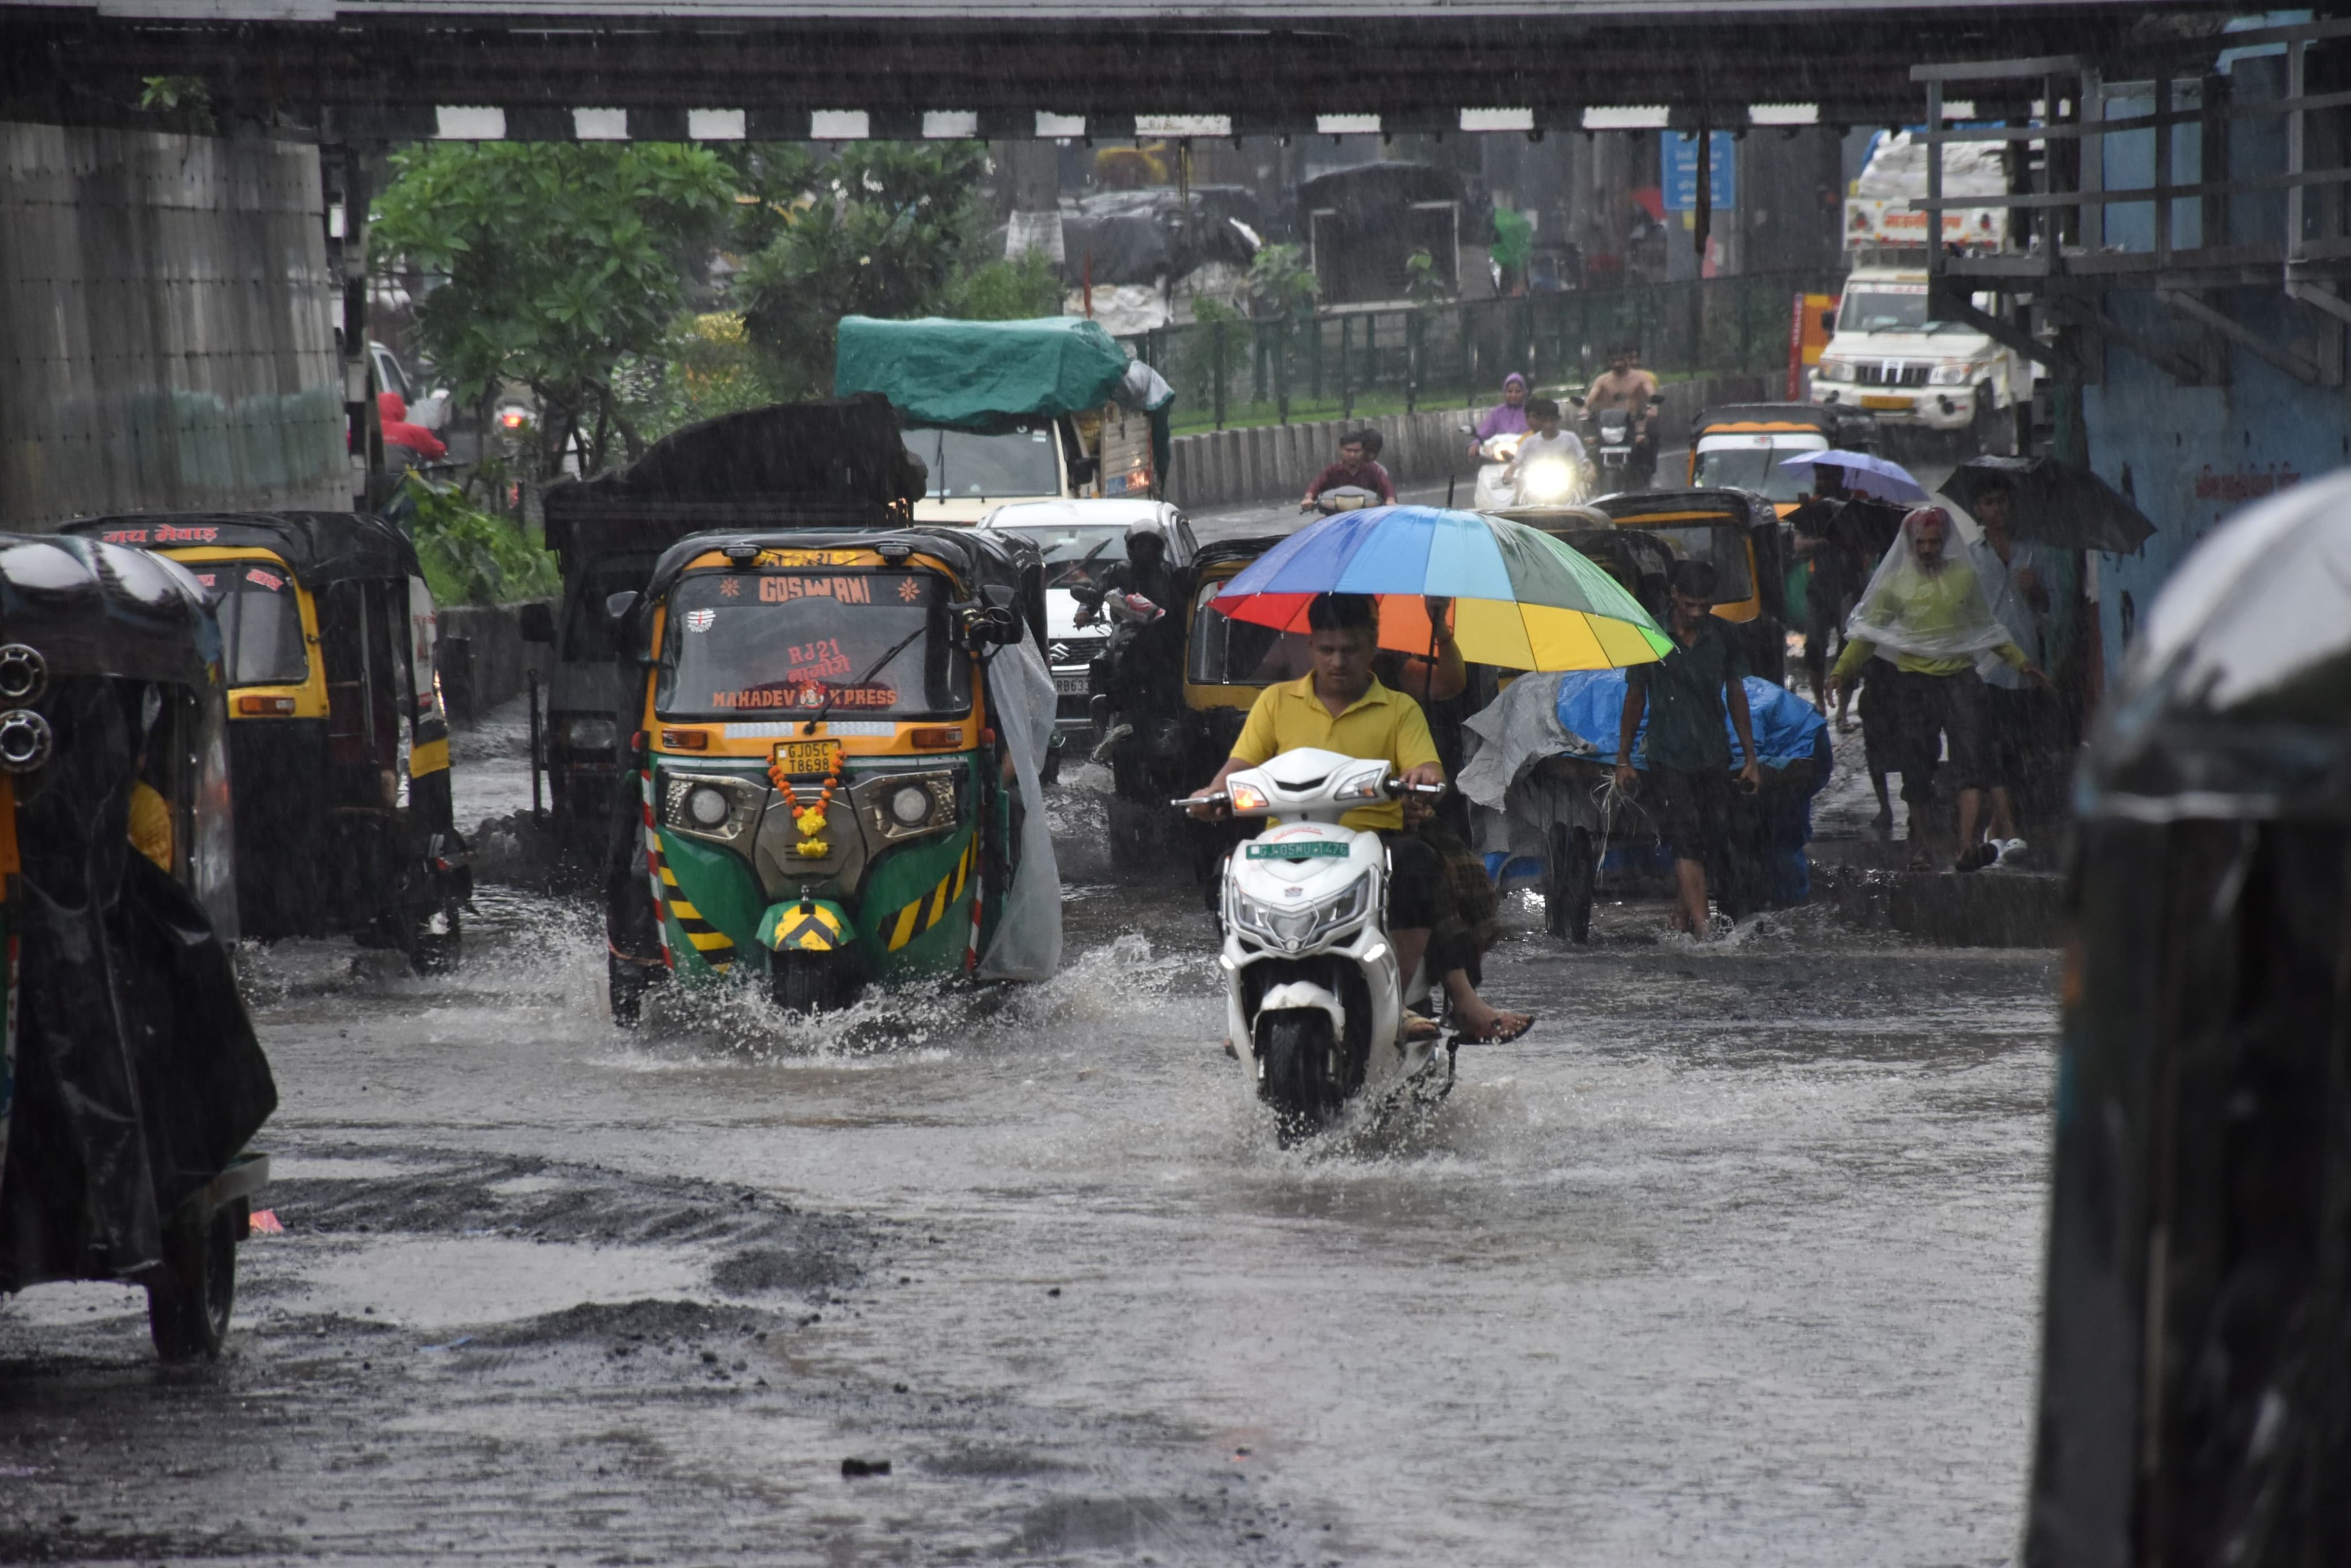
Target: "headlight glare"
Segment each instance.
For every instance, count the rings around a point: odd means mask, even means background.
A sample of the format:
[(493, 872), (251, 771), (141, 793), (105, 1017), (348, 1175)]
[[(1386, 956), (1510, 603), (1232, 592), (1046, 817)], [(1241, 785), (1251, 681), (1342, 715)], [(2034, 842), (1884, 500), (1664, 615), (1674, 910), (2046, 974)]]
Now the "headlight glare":
[(1269, 804), (1268, 797), (1254, 786), (1233, 781), (1228, 786), (1230, 807), (1234, 812), (1253, 812), (1265, 810)]

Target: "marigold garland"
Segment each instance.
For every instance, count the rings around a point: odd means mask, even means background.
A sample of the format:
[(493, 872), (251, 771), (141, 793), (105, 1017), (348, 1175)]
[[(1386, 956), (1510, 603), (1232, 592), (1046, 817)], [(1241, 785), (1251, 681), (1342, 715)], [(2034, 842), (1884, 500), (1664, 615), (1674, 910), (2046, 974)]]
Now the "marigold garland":
[(787, 809), (803, 839), (794, 849), (802, 858), (821, 859), (830, 853), (830, 842), (817, 836), (824, 831), (831, 804), (840, 780), (839, 763), (823, 780), (816, 801), (803, 808), (789, 778), (783, 772), (780, 754), (772, 756), (768, 772), (772, 784), (783, 796)]

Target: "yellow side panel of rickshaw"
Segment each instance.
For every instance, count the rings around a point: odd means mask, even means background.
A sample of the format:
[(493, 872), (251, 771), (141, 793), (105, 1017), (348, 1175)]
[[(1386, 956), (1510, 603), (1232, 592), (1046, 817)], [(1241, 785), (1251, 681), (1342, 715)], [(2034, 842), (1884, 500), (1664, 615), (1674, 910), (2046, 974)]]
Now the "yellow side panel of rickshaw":
[[(237, 686), (229, 691), (226, 706), (229, 720), (262, 722), (271, 719), (324, 719), (329, 712), (315, 598), (277, 552), (252, 547), (193, 547), (159, 552), (184, 565), (246, 561), (268, 564), (285, 574), (295, 588), (298, 616), (304, 637), (308, 676), (302, 684)], [(292, 711), (263, 715), (240, 714), (239, 697), (292, 698)], [(446, 766), (444, 743), (443, 768)]]
[[(987, 723), (984, 685), (975, 656), (970, 713), (958, 719), (893, 719), (891, 735), (837, 735), (830, 719), (816, 736), (804, 735), (806, 721), (783, 716), (747, 720), (663, 720), (654, 710), (657, 662), (647, 670), (638, 727), (649, 736), (653, 754), (690, 760), (768, 759), (779, 739), (835, 739), (846, 757), (938, 758), (980, 747)], [(761, 551), (754, 568), (890, 566), (876, 551), (861, 549), (773, 549)], [(963, 727), (962, 745), (953, 748), (914, 747), (914, 731)], [(661, 741), (663, 729), (701, 731), (709, 737), (706, 748), (666, 747)], [(900, 563), (935, 570), (960, 588), (960, 581), (946, 561), (917, 552)], [(650, 647), (660, 649), (666, 632), (667, 602), (654, 606), (649, 635)], [(721, 551), (710, 551), (689, 561), (682, 570), (725, 569), (731, 564)], [(843, 718), (843, 723), (872, 724), (877, 720)]]
[[(1253, 707), (1265, 688), (1254, 685), (1210, 685), (1195, 684), (1190, 680), (1191, 658), (1191, 626), (1187, 622), (1182, 667), (1186, 677), (1181, 690), (1185, 707), (1196, 711), (1235, 709), (1246, 712)], [(1200, 579), (1200, 584), (1228, 581), (1252, 563), (1238, 561), (1214, 568)], [(1187, 617), (1192, 614), (1192, 606), (1186, 605)]]
[(434, 773), (447, 770), (450, 765), (448, 739), (444, 737), (417, 744), (412, 749), (409, 769), (412, 779), (427, 777)]

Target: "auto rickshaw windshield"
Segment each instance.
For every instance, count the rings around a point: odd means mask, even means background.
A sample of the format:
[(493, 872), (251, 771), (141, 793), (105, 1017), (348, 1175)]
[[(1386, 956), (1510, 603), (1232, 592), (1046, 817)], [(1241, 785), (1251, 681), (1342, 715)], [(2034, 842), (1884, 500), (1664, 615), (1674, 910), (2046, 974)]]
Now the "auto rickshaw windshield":
[(751, 714), (831, 706), (835, 716), (928, 717), (958, 716), (970, 708), (970, 657), (951, 642), (943, 581), (920, 570), (871, 570), (850, 573), (775, 570), (690, 572), (672, 590), (655, 689), (655, 709), (663, 718), (719, 719)]
[(1750, 556), (1744, 530), (1728, 522), (1688, 522), (1650, 525), (1620, 518), (1620, 526), (1635, 527), (1668, 546), (1675, 559), (1706, 561), (1714, 567), (1717, 576), (1713, 598), (1718, 604), (1739, 603), (1755, 596)]
[(1248, 622), (1237, 621), (1210, 607), (1209, 602), (1225, 585), (1222, 581), (1202, 584), (1195, 601), (1187, 676), (1195, 685), (1265, 685), (1302, 676), (1311, 668), (1311, 652), (1305, 636)]
[(1794, 502), (1809, 490), (1813, 483), (1811, 468), (1790, 468), (1784, 465), (1802, 451), (1826, 449), (1827, 442), (1821, 437), (1739, 437), (1702, 439), (1690, 481), (1693, 486), (1710, 488), (1738, 488), (1758, 493), (1772, 502)]
[(221, 634), (227, 685), (233, 687), (266, 685), (299, 685), (308, 678), (308, 665), (296, 586), (280, 567), (268, 562), (230, 560), (200, 564), (192, 570), (214, 607)]

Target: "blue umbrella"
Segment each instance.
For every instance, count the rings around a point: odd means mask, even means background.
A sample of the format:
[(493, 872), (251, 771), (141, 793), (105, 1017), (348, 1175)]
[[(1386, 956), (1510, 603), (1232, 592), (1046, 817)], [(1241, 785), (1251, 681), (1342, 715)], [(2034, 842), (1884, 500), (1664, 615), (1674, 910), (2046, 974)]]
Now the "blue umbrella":
[(1891, 502), (1923, 502), (1928, 497), (1923, 486), (1902, 465), (1870, 455), (1837, 449), (1805, 452), (1782, 462), (1782, 467), (1809, 467), (1819, 464), (1844, 469), (1849, 489)]

